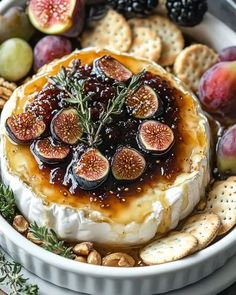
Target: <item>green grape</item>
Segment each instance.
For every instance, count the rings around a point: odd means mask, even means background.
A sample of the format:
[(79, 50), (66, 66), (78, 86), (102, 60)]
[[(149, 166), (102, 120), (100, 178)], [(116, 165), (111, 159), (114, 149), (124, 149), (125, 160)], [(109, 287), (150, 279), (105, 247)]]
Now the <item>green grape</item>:
[(3, 42), (0, 46), (0, 75), (4, 78), (9, 81), (17, 81), (27, 75), (30, 70), (32, 66), (33, 60), (33, 53), (31, 48), (29, 44), (25, 41), (21, 39), (17, 38), (13, 38)]

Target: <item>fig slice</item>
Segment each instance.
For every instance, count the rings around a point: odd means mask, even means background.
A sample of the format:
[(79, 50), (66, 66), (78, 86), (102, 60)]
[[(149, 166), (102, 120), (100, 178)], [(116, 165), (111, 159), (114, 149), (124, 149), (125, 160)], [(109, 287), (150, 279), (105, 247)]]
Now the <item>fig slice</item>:
[[(80, 17), (84, 16), (83, 15), (82, 10), (84, 9), (83, 4), (81, 0), (30, 0), (28, 8), (28, 14), (31, 22), (35, 28), (44, 33), (49, 34), (61, 34), (66, 32), (70, 30), (74, 26), (75, 15), (81, 13)], [(79, 18), (79, 14), (77, 17)]]
[(109, 55), (106, 55), (94, 61), (94, 67), (96, 74), (104, 79), (107, 78), (120, 82), (125, 82), (129, 80), (132, 76), (132, 72), (117, 60)]
[(6, 121), (6, 125), (5, 125), (8, 136), (15, 142), (19, 144), (28, 144), (39, 137), (45, 132), (46, 128), (46, 126), (44, 122), (41, 117), (37, 117), (33, 114), (28, 112), (24, 112), (15, 116), (15, 115), (9, 117)]
[(133, 148), (127, 147), (121, 147), (121, 148), (117, 150), (113, 158), (112, 165), (112, 172), (114, 177), (118, 180), (128, 180), (128, 181), (137, 179), (138, 178), (142, 175), (146, 167), (146, 162), (143, 156), (138, 151)]
[(66, 144), (73, 145), (77, 143), (82, 136), (83, 133), (82, 128), (77, 110), (73, 108), (69, 108), (67, 109), (63, 109), (57, 113), (54, 117), (51, 122), (51, 132), (52, 134), (57, 140), (61, 141)]
[(152, 117), (158, 110), (160, 106), (160, 100), (156, 92), (150, 87), (146, 85), (141, 85), (136, 92), (129, 96), (126, 100), (126, 104), (131, 114), (135, 117), (139, 119), (144, 119)]
[(156, 154), (161, 154), (167, 152), (172, 146), (174, 142), (174, 135), (172, 129), (167, 125), (153, 120), (149, 120), (142, 123), (139, 128), (138, 138), (138, 142), (140, 146), (144, 151), (149, 152)]
[(110, 166), (108, 161), (100, 152), (100, 151), (94, 148), (90, 148), (84, 152), (78, 161), (75, 162), (73, 166), (73, 172), (76, 180), (80, 188), (84, 189), (85, 190), (89, 190), (94, 189), (101, 185), (107, 178), (109, 173)]
[(55, 164), (59, 163), (63, 161), (69, 156), (70, 152), (70, 147), (67, 145), (59, 143), (54, 143), (52, 138), (48, 137), (43, 139), (37, 140), (34, 144), (32, 149), (36, 157), (41, 161), (48, 164)]

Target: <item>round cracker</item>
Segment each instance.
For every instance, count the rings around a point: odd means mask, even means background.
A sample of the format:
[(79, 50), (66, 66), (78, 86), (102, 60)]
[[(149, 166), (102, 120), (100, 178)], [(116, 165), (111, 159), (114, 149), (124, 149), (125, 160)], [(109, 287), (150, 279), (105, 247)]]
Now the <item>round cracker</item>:
[(149, 28), (139, 27), (133, 27), (132, 30), (133, 39), (129, 52), (130, 53), (138, 57), (141, 57), (146, 58), (150, 60), (156, 61), (160, 58), (161, 52), (161, 40), (160, 38), (155, 31)]
[(198, 245), (197, 250), (199, 250), (203, 249), (210, 244), (217, 235), (218, 232), (221, 226), (221, 221), (218, 215), (217, 215), (213, 213), (203, 213), (201, 214), (197, 214), (190, 217), (185, 221), (182, 228), (182, 232), (186, 232), (194, 236), (198, 241)]
[(158, 62), (160, 65), (165, 66), (172, 65), (174, 62), (177, 56), (182, 50), (184, 46), (184, 39), (182, 33), (178, 27), (166, 17), (157, 15), (153, 15), (145, 19), (130, 19), (129, 24), (133, 27), (147, 27), (155, 31), (160, 36), (162, 43), (162, 49), (161, 56)]
[(188, 233), (178, 232), (173, 232), (167, 236), (155, 241), (141, 249), (140, 254), (141, 259), (147, 264), (150, 265), (162, 264), (168, 262), (174, 261), (182, 258), (194, 252), (197, 246), (198, 242), (196, 238), (192, 235)]
[(206, 212), (211, 212), (216, 214), (220, 217), (221, 221), (221, 225), (218, 235), (222, 235), (232, 229), (236, 224), (236, 182), (229, 179), (219, 183), (215, 182), (213, 189), (209, 193), (207, 201)]
[(177, 57), (174, 64), (174, 72), (180, 80), (182, 80), (192, 91), (196, 92), (198, 89), (200, 80), (204, 72), (214, 65), (218, 60), (218, 56), (212, 49), (205, 45), (199, 44), (195, 44), (185, 48)]
[(104, 48), (112, 50), (117, 50), (123, 52), (127, 52), (131, 44), (132, 39), (131, 36), (131, 30), (127, 22), (124, 17), (120, 14), (113, 10), (109, 10), (104, 18), (91, 24), (84, 32), (81, 37), (81, 45), (83, 48), (88, 47), (93, 47)]

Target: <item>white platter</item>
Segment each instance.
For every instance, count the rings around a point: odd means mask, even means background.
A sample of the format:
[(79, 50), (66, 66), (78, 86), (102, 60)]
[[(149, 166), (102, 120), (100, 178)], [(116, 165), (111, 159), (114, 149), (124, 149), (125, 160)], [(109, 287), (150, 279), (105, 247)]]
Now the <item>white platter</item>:
[[(38, 276), (56, 285), (79, 292), (100, 295), (117, 295), (121, 294), (136, 295), (146, 295), (166, 292), (182, 288), (200, 280), (212, 273), (217, 269), (224, 265), (228, 259), (234, 255), (236, 251), (236, 229), (218, 242), (196, 254), (178, 261), (157, 266), (151, 266), (140, 268), (111, 268), (84, 264), (69, 260), (48, 252), (33, 244), (18, 233), (0, 216), (0, 244), (10, 255), (14, 260), (19, 262), (27, 269)], [(203, 23), (193, 29), (185, 31), (193, 35), (195, 39), (209, 44), (218, 50), (224, 47), (236, 44), (236, 34), (221, 22), (208, 14)]]

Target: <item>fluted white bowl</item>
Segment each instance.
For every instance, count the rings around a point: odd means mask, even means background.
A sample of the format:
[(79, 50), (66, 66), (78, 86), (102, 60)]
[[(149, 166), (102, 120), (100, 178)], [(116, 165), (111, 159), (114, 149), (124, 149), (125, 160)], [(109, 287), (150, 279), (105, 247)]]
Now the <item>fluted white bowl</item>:
[[(150, 266), (138, 268), (121, 268), (97, 266), (77, 262), (58, 256), (43, 249), (29, 241), (17, 232), (0, 216), (0, 244), (4, 249), (14, 260), (19, 262), (27, 269), (41, 278), (59, 286), (83, 293), (98, 295), (145, 295), (162, 293), (181, 288), (197, 281), (207, 276), (223, 265), (231, 257), (236, 253), (236, 229), (233, 230), (222, 239), (205, 249), (193, 255), (178, 261), (155, 266)], [(236, 45), (236, 34), (221, 22), (212, 16), (208, 14), (200, 25), (190, 29), (184, 29), (184, 32), (190, 35), (199, 41), (208, 44), (217, 50), (227, 46)]]

